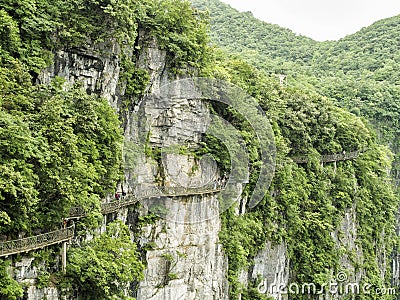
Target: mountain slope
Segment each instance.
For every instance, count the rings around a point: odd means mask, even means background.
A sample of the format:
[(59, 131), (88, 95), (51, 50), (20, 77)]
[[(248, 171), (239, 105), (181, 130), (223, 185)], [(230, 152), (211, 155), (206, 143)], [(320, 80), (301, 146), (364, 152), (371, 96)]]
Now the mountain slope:
[(247, 57), (255, 56), (252, 62), (259, 67), (263, 67), (270, 66), (270, 59), (275, 60), (274, 65), (278, 62), (290, 61), (300, 63), (310, 61), (312, 58), (310, 49), (313, 49), (317, 43), (311, 39), (303, 36), (298, 36), (290, 30), (281, 27), (277, 25), (268, 24), (257, 19), (249, 12), (241, 13), (229, 6), (217, 0), (192, 0), (193, 5), (200, 10), (208, 10), (210, 14), (211, 28), (211, 38), (218, 46), (226, 48), (231, 52), (245, 52)]
[(266, 58), (273, 59), (283, 62), (294, 62), (305, 67), (314, 67), (315, 71), (331, 71), (344, 70), (344, 71), (365, 69), (371, 71), (375, 71), (389, 64), (400, 62), (400, 15), (379, 21), (361, 30), (338, 41), (317, 42), (304, 36), (299, 36), (290, 30), (282, 27), (264, 22), (254, 17), (251, 12), (240, 12), (228, 5), (218, 0), (191, 0), (193, 6), (201, 10), (209, 10), (211, 25), (211, 38), (216, 45), (237, 53), (243, 52), (248, 54), (257, 52), (258, 58), (252, 62), (259, 67)]
[(400, 15), (393, 17), (378, 21), (354, 34), (347, 36), (339, 41), (320, 46), (320, 52), (324, 60), (314, 61), (314, 67), (317, 69), (335, 71), (342, 70), (346, 72), (354, 71), (359, 72), (366, 70), (373, 72), (377, 72), (375, 79), (380, 80), (389, 80), (394, 84), (398, 78), (396, 72), (400, 62)]
[[(193, 5), (199, 9), (206, 9), (210, 11), (212, 41), (218, 46), (224, 48), (229, 52), (237, 53), (253, 65), (268, 74), (274, 74), (283, 73), (288, 75), (290, 85), (295, 85), (307, 89), (311, 89), (334, 100), (338, 106), (344, 107), (356, 114), (366, 117), (373, 125), (381, 141), (390, 146), (392, 150), (398, 153), (400, 149), (400, 125), (398, 121), (400, 117), (400, 89), (399, 83), (400, 51), (400, 15), (379, 21), (361, 30), (338, 41), (318, 42), (302, 36), (297, 36), (289, 30), (258, 20), (249, 13), (241, 13), (218, 0), (192, 0)], [(400, 168), (400, 160), (396, 158), (394, 174), (399, 172), (395, 170)]]

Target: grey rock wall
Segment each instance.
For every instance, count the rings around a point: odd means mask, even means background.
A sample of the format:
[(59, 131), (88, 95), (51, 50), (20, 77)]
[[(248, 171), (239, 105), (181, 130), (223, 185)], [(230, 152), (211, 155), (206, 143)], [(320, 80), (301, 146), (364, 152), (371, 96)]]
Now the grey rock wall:
[[(153, 249), (147, 251), (146, 255), (147, 267), (145, 273), (145, 280), (139, 283), (137, 299), (149, 300), (162, 299), (186, 299), (228, 299), (228, 283), (226, 278), (227, 260), (219, 243), (218, 234), (220, 229), (219, 208), (218, 199), (212, 194), (169, 198), (151, 199), (143, 203), (145, 210), (162, 206), (162, 218), (154, 224), (143, 227), (140, 241), (142, 245), (151, 244)], [(149, 146), (167, 148), (175, 146), (195, 147), (201, 139), (201, 134), (206, 131), (209, 122), (207, 105), (201, 100), (189, 99), (179, 92), (186, 89), (178, 84), (170, 86), (168, 92), (175, 96), (148, 98), (145, 103), (138, 103), (143, 106), (132, 112), (129, 123), (131, 127), (126, 133), (126, 140), (137, 141), (141, 139), (137, 127), (149, 134)], [(158, 185), (181, 187), (202, 187), (214, 179), (217, 173), (216, 165), (210, 160), (198, 160), (191, 156), (166, 151), (161, 156), (162, 164), (158, 165), (154, 160), (141, 154), (141, 165), (133, 169), (134, 174), (127, 174), (127, 189), (133, 189), (138, 193)], [(138, 59), (139, 65), (143, 68), (147, 68), (151, 78), (149, 92), (157, 93), (166, 85), (177, 78), (168, 73), (165, 61), (165, 54), (151, 40), (147, 47)], [(163, 169), (162, 179), (157, 172), (159, 167)]]
[[(143, 204), (138, 214), (145, 214), (157, 205), (162, 205), (165, 213), (161, 219), (154, 224), (143, 226), (139, 241), (143, 246), (151, 244), (154, 248), (146, 252), (147, 267), (144, 280), (138, 284), (137, 300), (170, 299), (227, 299), (228, 285), (226, 277), (227, 267), (227, 260), (218, 239), (220, 225), (218, 199), (212, 194), (167, 199), (153, 199)], [(203, 101), (178, 97), (173, 100), (167, 99), (159, 102), (157, 98), (142, 102), (135, 103), (131, 110), (120, 112), (125, 123), (125, 134), (126, 146), (135, 153), (133, 161), (126, 160), (124, 190), (130, 192), (142, 192), (159, 184), (160, 167), (165, 168), (163, 184), (170, 186), (200, 187), (214, 180), (217, 170), (214, 162), (207, 160), (200, 161), (190, 156), (164, 152), (161, 166), (150, 157), (145, 157), (140, 138), (141, 130), (147, 130), (151, 133), (149, 147), (167, 147), (174, 145), (196, 146), (200, 140), (208, 125), (208, 109)], [(119, 111), (119, 99), (123, 96), (124, 88), (123, 84), (118, 84), (120, 68), (120, 47), (115, 43), (106, 43), (93, 47), (56, 52), (54, 65), (39, 76), (40, 83), (48, 83), (55, 75), (65, 78), (68, 84), (80, 82), (89, 94), (96, 93), (106, 98), (115, 109)], [(168, 72), (165, 52), (159, 49), (154, 39), (148, 39), (144, 33), (140, 33), (142, 51), (136, 59), (138, 67), (145, 69), (150, 75), (150, 83), (147, 89), (147, 93), (160, 91), (160, 87), (178, 78)], [(125, 208), (116, 215), (130, 226), (129, 210)], [(44, 292), (33, 289), (28, 289), (30, 299), (39, 299)], [(183, 88), (176, 86), (177, 91)]]
[(287, 248), (285, 242), (275, 245), (270, 242), (267, 242), (264, 249), (260, 251), (254, 259), (254, 266), (251, 272), (251, 278), (254, 280), (261, 280), (261, 282), (258, 286), (259, 291), (264, 294), (267, 294), (278, 300), (287, 299), (286, 295), (279, 292), (282, 291), (289, 286), (289, 260), (287, 256)]
[[(218, 232), (220, 228), (220, 219), (215, 217), (218, 213), (218, 200), (213, 197), (210, 202), (210, 197), (193, 196), (169, 202), (166, 206), (168, 210), (166, 218), (159, 221), (154, 225), (149, 225), (143, 228), (142, 243), (153, 243), (153, 249), (146, 253), (147, 268), (145, 274), (145, 280), (139, 283), (138, 299), (168, 299), (172, 300), (179, 299), (227, 299), (227, 282), (226, 277), (227, 263), (222, 247), (218, 241)], [(208, 220), (199, 222), (200, 215)]]
[(26, 291), (24, 299), (29, 300), (41, 300), (45, 299), (50, 300), (56, 300), (60, 299), (60, 295), (58, 290), (55, 286), (51, 287), (38, 288), (38, 276), (43, 268), (40, 264), (34, 264), (34, 258), (28, 257), (23, 257), (19, 260), (14, 262), (14, 266), (13, 271), (15, 279), (26, 287)]
[[(392, 267), (391, 265), (392, 271), (392, 285), (398, 287), (400, 286), (400, 253), (395, 249), (393, 254)], [(400, 236), (400, 212), (399, 210), (397, 217), (397, 223), (396, 230), (397, 236)]]

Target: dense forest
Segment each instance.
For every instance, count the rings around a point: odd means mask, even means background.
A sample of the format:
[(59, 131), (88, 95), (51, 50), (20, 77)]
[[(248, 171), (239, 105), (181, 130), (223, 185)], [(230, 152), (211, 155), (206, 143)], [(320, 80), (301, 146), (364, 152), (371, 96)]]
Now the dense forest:
[[(390, 146), (396, 154), (399, 150), (398, 122), (399, 118), (398, 100), (400, 93), (398, 82), (398, 69), (400, 61), (399, 38), (398, 34), (400, 25), (398, 16), (379, 21), (370, 26), (363, 29), (338, 41), (316, 42), (309, 38), (297, 35), (288, 29), (263, 22), (257, 19), (249, 12), (241, 13), (226, 4), (216, 0), (193, 0), (194, 5), (202, 10), (209, 11), (210, 17), (212, 42), (225, 49), (230, 53), (234, 53), (267, 75), (284, 74), (288, 76), (287, 80), (290, 85), (312, 90), (331, 99), (337, 105), (345, 108), (357, 115), (366, 117), (373, 125), (383, 143)], [(397, 177), (398, 161), (397, 157), (392, 176)]]
[[(59, 77), (47, 86), (38, 81), (40, 71), (52, 64), (54, 52), (105, 42), (119, 43), (127, 55), (122, 55), (120, 84), (127, 85), (121, 111), (130, 110), (142, 97), (150, 79), (146, 71), (137, 67), (135, 54), (141, 50), (136, 41), (141, 31), (155, 38), (160, 48), (166, 51), (171, 76), (185, 74), (224, 80), (241, 88), (256, 99), (270, 121), (275, 135), (277, 158), (274, 178), (262, 202), (239, 216), (234, 207), (223, 214), (220, 236), (229, 264), (228, 274), (230, 299), (268, 299), (256, 289), (259, 282), (255, 280), (245, 287), (238, 279), (242, 271), (251, 268), (251, 260), (267, 241), (287, 243), (292, 282), (313, 282), (323, 285), (341, 270), (340, 259), (345, 256), (350, 258), (355, 268), (363, 270), (363, 281), (377, 288), (391, 285), (390, 263), (382, 268), (380, 254), (390, 255), (397, 245), (395, 226), (398, 201), (390, 174), (399, 146), (397, 66), (400, 62), (397, 17), (381, 21), (339, 41), (319, 43), (285, 29), (256, 20), (250, 13), (240, 13), (216, 0), (194, 0), (195, 9), (185, 0), (108, 1), (78, 0), (68, 2), (41, 0), (0, 0), (0, 233), (6, 240), (58, 228), (71, 207), (81, 206), (91, 213), (76, 225), (82, 238), (88, 231), (96, 237), (71, 248), (66, 273), (50, 270), (49, 265), (57, 254), (58, 246), (34, 253), (49, 264), (42, 266), (38, 279), (39, 286), (56, 285), (62, 290), (79, 289), (81, 299), (132, 299), (121, 286), (143, 279), (145, 249), (139, 249), (126, 225), (118, 221), (108, 224), (107, 233), (95, 234), (101, 223), (100, 204), (102, 199), (114, 191), (123, 176), (122, 158), (123, 120), (100, 95), (89, 95), (78, 83), (72, 86)], [(256, 182), (261, 159), (255, 132), (238, 112), (219, 104), (213, 104), (210, 109), (236, 126), (250, 151), (250, 182), (244, 188), (243, 197), (249, 195)], [(339, 228), (343, 215), (350, 209), (356, 210), (358, 241), (362, 256), (343, 246), (339, 248), (330, 233)], [(17, 299), (23, 295), (23, 287), (8, 273), (9, 259), (0, 258), (0, 298)], [(218, 140), (206, 136), (199, 154), (212, 154), (222, 170), (229, 170), (229, 153)], [(357, 159), (322, 165), (320, 155), (362, 151)], [(295, 163), (291, 158), (301, 155), (309, 157), (306, 164)], [(286, 86), (280, 86), (275, 74), (287, 74)], [(393, 299), (389, 296), (369, 294), (362, 299)], [(293, 295), (291, 299), (306, 299), (306, 295)], [(397, 177), (395, 162), (392, 176)]]

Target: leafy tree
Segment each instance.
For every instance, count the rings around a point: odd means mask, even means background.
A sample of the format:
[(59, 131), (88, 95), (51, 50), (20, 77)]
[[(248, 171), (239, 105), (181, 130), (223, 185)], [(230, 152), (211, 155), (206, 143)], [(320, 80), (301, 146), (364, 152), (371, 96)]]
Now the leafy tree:
[(15, 300), (22, 296), (23, 294), (23, 290), (21, 286), (10, 276), (9, 271), (10, 261), (8, 260), (0, 259), (0, 297), (3, 299)]
[(0, 125), (2, 150), (0, 154), (0, 210), (9, 221), (0, 228), (1, 233), (14, 234), (19, 231), (29, 231), (34, 228), (51, 228), (60, 222), (72, 206), (82, 206), (88, 210), (99, 209), (99, 200), (109, 192), (114, 191), (117, 182), (121, 177), (122, 137), (117, 116), (106, 100), (93, 96), (89, 96), (78, 87), (74, 87), (67, 91), (62, 90), (60, 82), (55, 81), (52, 85), (35, 87), (31, 85), (29, 76), (17, 62), (8, 69), (0, 68), (0, 83), (3, 87), (0, 116)]
[(128, 227), (120, 221), (116, 221), (107, 225), (107, 231), (81, 246), (80, 248), (72, 248), (69, 253), (67, 268), (67, 279), (73, 284), (79, 288), (79, 295), (80, 299), (115, 299), (116, 295), (120, 299), (128, 299), (124, 292), (130, 283), (142, 279), (143, 275), (144, 266), (140, 261), (136, 250), (136, 246), (131, 240)]
[(27, 230), (29, 226), (27, 222), (28, 216), (31, 216), (37, 208), (38, 200), (38, 191), (34, 188), (38, 183), (38, 176), (35, 174), (33, 165), (29, 162), (35, 155), (35, 141), (27, 125), (20, 117), (11, 115), (3, 111), (0, 111), (0, 145), (2, 150), (0, 154), (0, 211), (8, 221), (0, 227), (0, 232), (5, 233), (10, 230)]

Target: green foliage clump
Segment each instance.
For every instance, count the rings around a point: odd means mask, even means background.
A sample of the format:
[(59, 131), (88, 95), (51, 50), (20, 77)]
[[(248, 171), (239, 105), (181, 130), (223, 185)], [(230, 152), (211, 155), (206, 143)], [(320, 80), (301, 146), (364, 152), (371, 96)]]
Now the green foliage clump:
[(124, 96), (127, 99), (124, 104), (124, 105), (127, 110), (132, 103), (137, 97), (143, 95), (146, 88), (150, 81), (150, 77), (147, 71), (136, 67), (135, 63), (124, 55), (121, 61), (121, 75), (119, 80), (126, 85)]
[(9, 272), (10, 260), (0, 259), (0, 297), (3, 299), (15, 300), (22, 296), (23, 294), (23, 290), (21, 285), (10, 276)]
[(121, 177), (121, 166), (122, 138), (117, 117), (112, 109), (104, 99), (88, 95), (78, 87), (71, 87), (68, 91), (62, 90), (62, 82), (55, 80), (51, 86), (33, 86), (30, 82), (30, 77), (19, 63), (15, 62), (7, 68), (0, 68), (0, 84), (2, 91), (0, 117), (2, 150), (0, 154), (0, 211), (5, 218), (4, 225), (0, 229), (1, 234), (14, 234), (19, 231), (25, 230), (29, 231), (35, 228), (51, 228), (67, 215), (70, 207), (79, 206), (89, 209), (98, 209), (100, 199), (107, 193), (114, 190), (116, 183)]
[[(197, 68), (202, 66), (207, 48), (208, 37), (206, 33), (206, 24), (205, 17), (195, 13), (188, 1), (183, 0), (177, 1), (162, 0), (156, 1), (140, 1), (136, 0), (122, 1), (106, 0), (102, 1), (92, 0), (57, 1), (39, 0), (32, 1), (18, 0), (13, 2), (2, 0), (0, 4), (0, 36), (4, 42), (0, 42), (0, 61), (6, 61), (11, 57), (17, 58), (27, 65), (32, 74), (39, 74), (42, 69), (50, 64), (53, 50), (62, 48), (79, 46), (86, 43), (93, 44), (104, 42), (116, 41), (123, 45), (134, 45), (138, 35), (138, 30), (147, 30), (149, 35), (156, 36), (162, 48), (167, 51), (170, 59), (170, 65), (176, 72), (182, 68)], [(143, 72), (135, 75), (143, 76)]]
[(8, 13), (4, 10), (0, 10), (0, 53), (1, 61), (8, 59), (13, 55), (18, 52), (18, 49), (21, 43), (20, 38), (18, 25)]
[[(345, 212), (355, 209), (360, 220), (358, 242), (366, 247), (364, 260), (367, 273), (365, 280), (378, 286), (389, 285), (388, 278), (380, 278), (378, 272), (378, 262), (379, 250), (389, 254), (394, 246), (394, 237), (393, 226), (398, 202), (388, 181), (387, 172), (390, 168), (390, 161), (384, 157), (389, 154), (377, 146), (375, 135), (366, 121), (334, 106), (331, 100), (318, 94), (312, 89), (305, 89), (297, 86), (281, 88), (274, 79), (270, 78), (236, 56), (225, 55), (221, 52), (215, 54), (215, 64), (206, 71), (213, 76), (227, 80), (241, 87), (257, 100), (272, 122), (277, 145), (277, 163), (274, 178), (266, 196), (260, 204), (242, 216), (237, 216), (231, 211), (224, 213), (220, 237), (229, 260), (228, 278), (230, 283), (230, 296), (234, 299), (253, 296), (259, 297), (252, 287), (256, 282), (250, 282), (248, 288), (241, 285), (238, 280), (240, 272), (250, 267), (253, 258), (265, 245), (265, 241), (276, 243), (285, 242), (290, 260), (291, 280), (298, 283), (312, 282), (322, 285), (331, 279), (332, 273), (340, 270), (340, 255), (353, 256), (350, 249), (340, 249), (331, 233), (339, 229)], [(319, 155), (354, 151), (356, 150), (366, 151), (356, 160), (321, 166)], [(243, 136), (250, 136), (250, 140), (256, 139), (250, 128), (230, 109), (217, 107), (216, 112), (242, 130)], [(213, 148), (217, 148), (222, 156), (221, 161), (229, 161), (219, 144), (212, 140), (207, 140), (210, 144), (203, 148), (213, 153)], [(310, 160), (308, 164), (296, 165), (289, 158), (299, 154), (306, 154)], [(245, 193), (253, 185), (258, 176), (250, 176), (250, 181), (245, 189)], [(258, 156), (254, 154), (250, 167), (255, 171), (258, 161)], [(379, 213), (375, 207), (386, 211), (385, 216), (377, 219), (372, 216)], [(373, 228), (380, 232), (375, 226), (386, 229), (378, 235), (371, 235)], [(374, 193), (376, 185), (382, 191), (380, 195)], [(354, 259), (355, 268), (360, 266), (360, 261)], [(359, 164), (369, 166), (360, 171)]]
[(70, 250), (68, 257), (66, 280), (75, 287), (78, 287), (80, 299), (114, 299), (116, 296), (119, 299), (130, 299), (125, 292), (129, 284), (143, 278), (144, 265), (140, 262), (136, 248), (136, 244), (132, 242), (128, 227), (120, 221), (116, 221), (107, 225), (107, 231), (86, 243), (79, 248), (74, 248)]
[(185, 0), (158, 0), (153, 2), (153, 8), (143, 25), (144, 29), (150, 30), (150, 32), (156, 36), (162, 48), (166, 50), (169, 58), (169, 64), (173, 71), (177, 72), (181, 69), (186, 69), (186, 71), (192, 71), (203, 68), (208, 60), (208, 48), (207, 21), (206, 16), (202, 13), (193, 9), (189, 1)]
[(242, 270), (246, 270), (249, 265), (248, 257), (254, 257), (257, 253), (257, 251), (262, 249), (262, 245), (266, 238), (266, 233), (264, 230), (262, 221), (259, 220), (255, 214), (249, 214), (242, 217), (235, 215), (234, 211), (231, 209), (224, 213), (222, 220), (222, 227), (220, 235), (220, 240), (224, 246), (225, 252), (229, 259), (228, 279), (230, 283), (230, 295), (234, 300), (246, 289), (238, 283), (238, 278)]
[(37, 74), (51, 61), (51, 51), (59, 48), (77, 46), (87, 43), (97, 43), (112, 39), (133, 45), (137, 35), (138, 20), (144, 17), (148, 3), (132, 0), (122, 2), (110, 0), (101, 1), (91, 0), (58, 1), (39, 0), (31, 1), (19, 0), (10, 2), (3, 0), (0, 3), (1, 12), (0, 17), (5, 21), (2, 27), (2, 35), (9, 37), (11, 42), (7, 48), (1, 48), (26, 64), (31, 70)]

